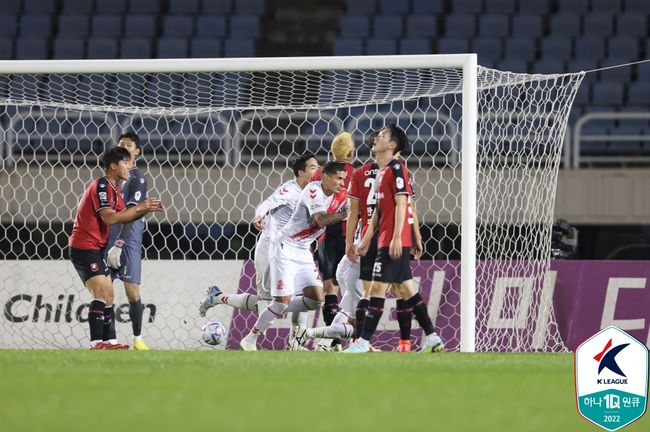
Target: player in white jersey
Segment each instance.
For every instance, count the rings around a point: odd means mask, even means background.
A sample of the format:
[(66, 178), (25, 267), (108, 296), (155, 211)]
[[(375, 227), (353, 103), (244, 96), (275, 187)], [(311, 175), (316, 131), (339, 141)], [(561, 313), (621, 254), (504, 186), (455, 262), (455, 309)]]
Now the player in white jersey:
[(217, 304), (224, 304), (236, 308), (257, 312), (263, 310), (271, 300), (271, 296), (269, 272), (269, 248), (272, 240), (280, 236), (284, 227), (289, 221), (303, 190), (318, 167), (314, 154), (308, 153), (297, 157), (291, 165), (295, 178), (282, 184), (266, 199), (256, 208), (255, 216), (251, 223), (257, 230), (261, 231), (256, 244), (254, 259), (256, 274), (256, 281), (257, 295), (245, 293), (239, 294), (225, 294), (216, 286), (209, 287), (206, 296), (199, 305), (199, 314), (204, 317), (208, 309)]
[(346, 174), (345, 167), (338, 162), (328, 162), (323, 167), (321, 180), (309, 183), (303, 191), (294, 211), (279, 240), (271, 243), (269, 254), (270, 264), (271, 293), (273, 300), (266, 310), (260, 314), (257, 321), (249, 334), (241, 340), (240, 345), (244, 351), (255, 351), (257, 337), (272, 325), (274, 321), (286, 312), (297, 312), (315, 310), (321, 307), (324, 299), (323, 287), (309, 246), (324, 232), (324, 227), (344, 220), (347, 215), (347, 196), (339, 193), (343, 187)]

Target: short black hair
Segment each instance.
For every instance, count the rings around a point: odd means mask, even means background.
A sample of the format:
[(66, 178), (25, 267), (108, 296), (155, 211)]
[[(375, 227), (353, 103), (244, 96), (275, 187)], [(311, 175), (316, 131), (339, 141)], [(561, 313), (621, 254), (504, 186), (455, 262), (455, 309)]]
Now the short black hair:
[(374, 141), (377, 136), (379, 135), (379, 131), (377, 130), (371, 130), (368, 134), (368, 135), (366, 139), (366, 143), (371, 149), (374, 144)]
[(294, 176), (298, 176), (300, 171), (304, 171), (307, 165), (307, 161), (315, 157), (315, 155), (311, 153), (306, 153), (299, 156), (292, 161), (291, 165), (292, 171), (293, 169)]
[(397, 145), (395, 153), (399, 152), (403, 154), (406, 152), (409, 146), (409, 141), (407, 136), (403, 129), (402, 129), (395, 124), (392, 124), (387, 127), (391, 134), (391, 140), (395, 142)]
[(345, 164), (343, 163), (338, 162), (334, 161), (329, 161), (323, 166), (322, 170), (322, 174), (335, 175), (339, 172), (342, 171), (346, 171), (345, 168)]
[(130, 160), (131, 156), (129, 152), (126, 148), (115, 146), (117, 147), (112, 147), (104, 151), (100, 157), (100, 164), (104, 170), (108, 170), (111, 164), (116, 164), (123, 160)]
[(118, 142), (124, 138), (129, 139), (134, 142), (137, 148), (140, 148), (140, 140), (138, 135), (134, 132), (124, 132), (119, 136), (118, 141)]

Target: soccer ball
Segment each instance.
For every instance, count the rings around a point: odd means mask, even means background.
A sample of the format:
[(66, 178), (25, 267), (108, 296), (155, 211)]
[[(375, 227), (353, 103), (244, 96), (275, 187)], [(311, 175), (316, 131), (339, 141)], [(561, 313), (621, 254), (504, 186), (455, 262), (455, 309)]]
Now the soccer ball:
[(202, 339), (206, 344), (214, 346), (219, 344), (226, 340), (227, 336), (227, 331), (224, 325), (219, 321), (212, 321), (205, 324), (202, 328)]

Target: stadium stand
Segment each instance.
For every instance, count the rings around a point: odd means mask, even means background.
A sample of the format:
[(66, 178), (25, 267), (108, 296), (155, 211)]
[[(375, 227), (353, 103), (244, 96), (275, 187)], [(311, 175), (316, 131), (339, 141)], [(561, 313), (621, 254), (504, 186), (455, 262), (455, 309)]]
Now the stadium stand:
[[(0, 13), (0, 59), (92, 59), (154, 57), (235, 57), (288, 55), (267, 40), (279, 40), (286, 44), (304, 45), (313, 48), (306, 40), (313, 25), (298, 26), (283, 33), (273, 29), (270, 21), (289, 16), (305, 16), (310, 12), (334, 17), (332, 29), (323, 25), (323, 55), (367, 55), (477, 52), (481, 65), (529, 73), (572, 72), (606, 67), (647, 58), (650, 54), (647, 0), (337, 0), (324, 5), (309, 0), (300, 5), (284, 0), (76, 0), (4, 0)], [(588, 75), (576, 98), (570, 126), (583, 114), (607, 109), (613, 112), (647, 109), (650, 66), (643, 64), (633, 67), (611, 69)], [(639, 135), (650, 133), (648, 122), (632, 127), (617, 122), (603, 129), (606, 134), (638, 130)]]

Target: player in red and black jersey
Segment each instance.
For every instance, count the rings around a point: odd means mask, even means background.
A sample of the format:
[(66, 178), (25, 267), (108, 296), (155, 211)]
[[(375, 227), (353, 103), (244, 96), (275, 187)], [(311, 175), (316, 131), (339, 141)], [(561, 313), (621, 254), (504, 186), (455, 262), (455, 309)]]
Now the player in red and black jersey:
[(114, 328), (110, 325), (114, 318), (112, 281), (104, 257), (104, 251), (110, 232), (110, 225), (118, 223), (129, 223), (151, 212), (162, 211), (161, 202), (155, 198), (150, 198), (135, 206), (126, 209), (118, 185), (120, 180), (128, 180), (129, 176), (128, 164), (131, 156), (126, 148), (117, 147), (106, 150), (100, 160), (106, 175), (93, 181), (84, 193), (79, 204), (72, 232), (69, 240), (70, 258), (83, 283), (91, 292), (93, 296), (88, 315), (92, 349), (127, 349), (128, 345), (104, 343), (104, 340), (115, 339), (111, 333)]
[[(336, 279), (336, 273), (339, 262), (345, 254), (345, 248), (346, 222), (344, 221), (327, 227), (323, 236), (318, 240), (317, 255), (319, 267), (325, 295), (325, 302), (322, 308), (323, 318), (326, 325), (330, 325), (335, 317), (339, 309), (338, 299), (339, 285)], [(354, 158), (355, 150), (355, 143), (350, 133), (344, 131), (333, 138), (331, 145), (331, 153), (335, 161), (341, 163), (345, 167), (346, 175), (344, 187), (340, 194), (347, 193), (354, 169), (351, 162)], [(320, 167), (312, 177), (311, 181), (320, 180)], [(339, 344), (341, 340), (333, 339), (332, 346)], [(326, 344), (322, 349), (327, 349)]]
[(404, 163), (397, 158), (397, 154), (402, 154), (408, 145), (408, 139), (403, 130), (392, 124), (382, 130), (375, 140), (375, 153), (377, 162), (381, 168), (376, 179), (376, 192), (377, 206), (368, 228), (358, 249), (360, 254), (364, 255), (368, 249), (373, 236), (378, 229), (378, 252), (373, 268), (373, 281), (371, 285), (371, 295), (360, 338), (348, 348), (348, 352), (367, 352), (370, 348), (370, 341), (383, 312), (386, 294), (391, 285), (399, 296), (404, 298), (404, 292), (413, 293), (406, 301), (413, 309), (413, 313), (425, 333), (422, 345), (422, 351), (438, 351), (445, 349), (442, 340), (435, 332), (425, 304), (419, 293), (415, 289), (409, 262), (413, 239), (412, 226), (414, 222), (413, 211), (411, 204), (413, 192), (411, 177)]
[[(365, 235), (376, 206), (376, 178), (379, 171), (379, 164), (373, 160), (356, 169), (353, 175), (349, 196), (350, 200), (350, 213), (348, 219), (348, 235), (346, 239), (346, 255), (349, 262), (354, 262), (357, 258), (356, 250), (352, 240), (355, 225), (360, 221), (360, 239)], [(363, 295), (355, 303), (355, 334), (360, 336), (369, 302), (374, 263), (377, 255), (377, 244), (378, 236), (376, 232), (365, 255), (359, 256), (359, 277), (362, 281), (363, 287)], [(410, 339), (412, 316), (412, 309), (405, 299), (412, 296), (406, 293), (406, 298), (399, 297), (400, 292), (398, 286), (394, 290), (397, 297), (396, 304), (396, 312), (400, 330), (400, 341), (396, 351), (411, 351)], [(417, 260), (422, 253), (422, 242), (414, 202), (412, 202), (414, 223), (412, 227), (415, 240), (412, 251)], [(379, 132), (372, 132), (367, 143), (375, 153), (375, 139)]]

